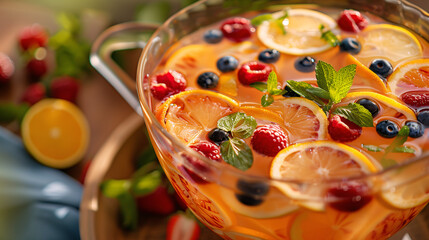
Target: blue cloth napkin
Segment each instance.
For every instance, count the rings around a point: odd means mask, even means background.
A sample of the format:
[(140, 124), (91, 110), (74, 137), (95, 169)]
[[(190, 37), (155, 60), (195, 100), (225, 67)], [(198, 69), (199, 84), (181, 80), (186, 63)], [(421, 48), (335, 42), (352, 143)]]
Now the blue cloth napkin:
[(69, 240), (80, 239), (79, 232), (79, 207), (82, 194), (82, 186), (76, 181), (61, 171), (47, 167), (38, 163), (28, 154), (19, 138), (0, 126), (0, 240), (26, 240), (30, 239), (35, 240)]

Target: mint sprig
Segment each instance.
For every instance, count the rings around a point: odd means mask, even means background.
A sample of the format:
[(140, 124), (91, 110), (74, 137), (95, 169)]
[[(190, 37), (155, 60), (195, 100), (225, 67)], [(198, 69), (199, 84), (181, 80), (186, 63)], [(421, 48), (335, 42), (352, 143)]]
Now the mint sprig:
[(273, 21), (276, 25), (282, 32), (283, 36), (284, 35), (287, 33), (285, 28), (284, 25), (284, 20), (288, 18), (289, 15), (287, 10), (284, 10), (282, 15), (279, 17), (275, 18), (274, 19), (273, 14), (265, 14), (259, 15), (251, 19), (251, 24), (254, 26), (258, 26), (264, 22), (267, 21)]
[(332, 114), (337, 115), (339, 115), (353, 122), (362, 127), (373, 127), (373, 118), (370, 112), (361, 105), (356, 103), (349, 103), (348, 105), (339, 107), (335, 109), (332, 113)]
[(321, 39), (323, 39), (327, 42), (333, 47), (334, 47), (338, 46), (340, 42), (336, 36), (331, 30), (327, 30), (324, 28), (326, 28), (322, 23), (319, 28), (321, 33)]
[(278, 81), (276, 73), (272, 70), (269, 75), (266, 83), (262, 82), (256, 82), (249, 85), (259, 90), (260, 91), (266, 93), (262, 96), (261, 100), (261, 104), (264, 108), (270, 105), (274, 102), (274, 97), (272, 96), (282, 95), (286, 93), (287, 91), (283, 89), (281, 89), (278, 85)]
[(253, 117), (241, 112), (237, 112), (222, 118), (218, 120), (217, 127), (229, 133), (231, 136), (228, 140), (223, 142), (220, 147), (221, 154), (224, 161), (229, 164), (239, 169), (244, 171), (248, 169), (252, 166), (253, 162), (253, 156), (251, 148), (247, 144), (244, 139), (251, 137), (257, 125), (256, 121)]
[(403, 145), (406, 141), (409, 135), (409, 131), (410, 131), (408, 126), (403, 126), (398, 133), (398, 134), (395, 138), (390, 145), (385, 148), (381, 147), (382, 146), (368, 145), (364, 145), (364, 144), (361, 146), (369, 151), (375, 152), (379, 152), (384, 151), (383, 157), (381, 158), (380, 162), (383, 167), (386, 168), (397, 164), (398, 163), (394, 160), (387, 157), (390, 153), (414, 153), (415, 151), (414, 149)]

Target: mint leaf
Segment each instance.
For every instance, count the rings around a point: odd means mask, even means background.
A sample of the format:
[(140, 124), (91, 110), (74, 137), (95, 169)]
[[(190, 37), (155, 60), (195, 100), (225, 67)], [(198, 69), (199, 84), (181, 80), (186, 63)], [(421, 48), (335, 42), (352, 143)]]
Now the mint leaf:
[(317, 85), (324, 90), (330, 93), (330, 89), (333, 88), (333, 83), (336, 73), (335, 69), (329, 64), (325, 62), (321, 61), (318, 61), (315, 68), (316, 77), (317, 81)]
[(131, 184), (129, 180), (117, 180), (111, 179), (113, 180), (107, 180), (101, 183), (100, 188), (102, 193), (107, 197), (112, 198), (116, 198), (122, 194), (123, 194), (129, 191)]
[(267, 83), (263, 82), (256, 82), (252, 83), (248, 86), (250, 86), (257, 89), (258, 90), (262, 92), (267, 92), (268, 86), (267, 88)]
[(0, 123), (8, 123), (17, 120), (21, 121), (26, 112), (29, 108), (30, 107), (26, 104), (19, 104), (19, 105), (12, 103), (1, 103), (0, 106)]
[(323, 99), (330, 99), (329, 92), (328, 92), (321, 88), (316, 88), (316, 87), (314, 88), (310, 88), (306, 89), (306, 91), (314, 95)]
[(268, 21), (273, 19), (273, 18), (272, 14), (262, 14), (257, 16), (252, 19), (251, 20), (251, 24), (254, 26), (258, 26), (264, 22), (264, 21)]
[(225, 162), (239, 169), (244, 171), (248, 169), (252, 166), (253, 162), (253, 156), (251, 148), (248, 146), (244, 140), (237, 138), (233, 138), (229, 140), (222, 143), (220, 147), (221, 153), (223, 158)]
[(160, 170), (155, 170), (143, 176), (136, 178), (132, 180), (131, 188), (131, 192), (136, 196), (143, 196), (148, 194), (154, 191), (162, 182), (162, 175)]
[(261, 99), (261, 105), (264, 107), (266, 107), (270, 105), (274, 102), (274, 99), (272, 95), (270, 94), (264, 94)]
[(257, 124), (255, 119), (251, 116), (247, 116), (245, 113), (237, 112), (232, 114), (231, 114), (222, 118), (218, 120), (217, 127), (225, 131), (230, 132), (233, 137), (242, 138), (247, 138), (251, 136), (256, 128)]
[(384, 149), (378, 146), (372, 145), (368, 145), (362, 144), (362, 147), (368, 150), (368, 151), (375, 152), (380, 152)]
[(413, 148), (405, 146), (399, 146), (401, 147), (397, 147), (393, 149), (393, 152), (398, 153), (413, 153), (416, 151)]
[(394, 150), (395, 149), (402, 146), (406, 141), (408, 137), (409, 133), (409, 127), (405, 125), (405, 126), (402, 127), (398, 133), (398, 134), (389, 146), (386, 148), (385, 153), (386, 154), (390, 152), (393, 152)]
[(332, 113), (332, 114), (337, 115), (339, 115), (358, 125), (362, 127), (373, 127), (373, 118), (370, 112), (365, 108), (361, 105), (356, 103), (350, 103), (346, 106), (342, 106), (335, 109)]
[(331, 47), (333, 47), (338, 46), (340, 42), (336, 36), (331, 30), (325, 30), (325, 26), (323, 25), (321, 25), (320, 28), (321, 35), (321, 39), (323, 39), (331, 45)]
[(335, 74), (334, 80), (330, 86), (329, 87), (329, 92), (333, 103), (337, 103), (341, 101), (347, 94), (351, 88), (356, 71), (356, 66), (357, 65), (354, 64), (343, 67)]
[(268, 77), (267, 82), (267, 89), (268, 93), (272, 94), (272, 92), (278, 88), (278, 82), (276, 73), (273, 71), (271, 71)]
[(294, 92), (303, 97), (313, 101), (320, 106), (324, 106), (324, 102), (317, 96), (309, 92), (308, 89), (312, 89), (316, 87), (314, 87), (308, 83), (304, 82), (299, 82), (292, 80), (288, 80), (287, 83), (288, 85)]

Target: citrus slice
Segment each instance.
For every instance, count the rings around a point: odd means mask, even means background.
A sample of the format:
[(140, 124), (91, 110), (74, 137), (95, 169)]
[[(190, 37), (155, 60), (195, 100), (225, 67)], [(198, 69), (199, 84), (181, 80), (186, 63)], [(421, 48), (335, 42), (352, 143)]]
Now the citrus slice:
[(80, 109), (70, 102), (59, 99), (46, 99), (37, 103), (30, 108), (24, 117), (21, 126), (21, 133), (25, 146), (32, 156), (41, 163), (50, 167), (59, 168), (66, 168), (72, 166), (82, 159), (85, 153), (89, 143), (89, 129), (87, 121)]
[(388, 60), (392, 65), (394, 67), (402, 61), (412, 58), (417, 58), (422, 56), (422, 48), (417, 38), (410, 31), (398, 26), (387, 24), (378, 24), (376, 25), (371, 25), (365, 28), (361, 33), (359, 37), (359, 40), (362, 46), (360, 53), (354, 56), (364, 65), (369, 66), (374, 59), (382, 58)]
[[(328, 15), (313, 10), (303, 9), (290, 9), (288, 12), (288, 16), (283, 22), (284, 31), (282, 30), (277, 21), (264, 21), (257, 29), (257, 35), (260, 41), (266, 46), (277, 50), (283, 53), (295, 55), (301, 55), (312, 54), (324, 51), (332, 47), (328, 42), (321, 38), (321, 33), (320, 26), (323, 25), (326, 30), (333, 30), (336, 26), (336, 21)], [(272, 14), (274, 18), (279, 18), (284, 15), (284, 11), (283, 11)]]
[[(258, 122), (266, 122), (266, 124), (271, 123), (283, 124), (283, 120), (281, 116), (276, 112), (267, 109), (262, 107), (248, 106), (241, 106), (240, 108), (240, 112), (242, 112), (249, 116), (251, 116), (255, 118)], [(258, 124), (262, 124), (264, 123), (260, 123)]]
[(321, 108), (313, 102), (307, 99), (299, 97), (291, 97), (276, 101), (276, 102), (269, 107), (275, 111), (279, 111), (283, 119), (283, 123), (282, 125), (287, 131), (291, 143), (319, 140), (325, 139), (327, 134), (327, 117)]
[(324, 189), (320, 182), (326, 180), (362, 176), (369, 173), (375, 172), (377, 168), (368, 158), (357, 150), (346, 145), (330, 141), (313, 141), (315, 142), (301, 143), (289, 146), (278, 153), (271, 163), (270, 176), (275, 179), (302, 181), (312, 182), (314, 184), (304, 184), (305, 186), (293, 183), (275, 182), (275, 185), (288, 196), (293, 199), (298, 200), (299, 204), (314, 210), (323, 210), (324, 206), (323, 201)]
[(419, 59), (411, 61), (399, 66), (391, 75), (388, 79), (388, 85), (393, 93), (398, 97), (406, 91), (421, 90), (429, 90), (429, 59)]
[(238, 111), (239, 107), (238, 103), (234, 100), (221, 94), (205, 90), (189, 90), (172, 96), (157, 108), (156, 115), (162, 126), (169, 132), (177, 137), (183, 142), (187, 144), (202, 136), (210, 131), (217, 126), (217, 121), (221, 118), (234, 112)]

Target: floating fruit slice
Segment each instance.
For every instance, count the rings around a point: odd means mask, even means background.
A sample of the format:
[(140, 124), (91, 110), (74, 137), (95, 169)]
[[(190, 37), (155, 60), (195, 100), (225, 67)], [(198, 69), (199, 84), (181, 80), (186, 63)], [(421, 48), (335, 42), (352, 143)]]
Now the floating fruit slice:
[(169, 132), (177, 137), (186, 144), (191, 143), (197, 138), (206, 134), (214, 128), (216, 127), (218, 119), (237, 111), (238, 111), (239, 107), (238, 103), (234, 100), (221, 94), (210, 91), (202, 90), (190, 90), (174, 95), (168, 99), (161, 105), (157, 108), (156, 115), (162, 126)]
[(240, 107), (240, 112), (242, 112), (249, 116), (251, 116), (255, 118), (258, 122), (258, 124), (263, 124), (276, 123), (281, 125), (283, 124), (283, 120), (279, 114), (275, 112), (262, 107), (247, 106), (244, 106)]
[(369, 66), (374, 59), (384, 59), (389, 61), (392, 65), (394, 67), (402, 61), (412, 58), (417, 58), (422, 56), (422, 48), (417, 38), (412, 33), (405, 29), (400, 27), (388, 24), (378, 24), (376, 25), (370, 25), (363, 30), (359, 36), (359, 40), (362, 46), (360, 53), (354, 56), (364, 65)]
[[(287, 54), (298, 55), (303, 55), (312, 54), (324, 51), (332, 47), (328, 42), (321, 38), (321, 33), (320, 26), (323, 24), (326, 30), (333, 30), (336, 26), (336, 21), (329, 16), (320, 12), (306, 9), (290, 9), (288, 12), (288, 16), (283, 22), (283, 28), (282, 30), (277, 21), (264, 21), (257, 29), (257, 34), (260, 41), (266, 46)], [(282, 11), (273, 14), (273, 18), (279, 18), (286, 14)]]
[(321, 108), (313, 102), (307, 99), (299, 97), (292, 97), (278, 100), (268, 108), (279, 112), (283, 119), (282, 126), (286, 129), (291, 143), (302, 142), (325, 139), (327, 134), (327, 119), (325, 114)]
[(429, 90), (429, 59), (419, 59), (411, 61), (399, 66), (392, 74), (388, 79), (388, 85), (393, 93), (398, 97), (406, 91), (421, 90)]
[(314, 141), (316, 142), (302, 143), (292, 145), (279, 152), (272, 162), (270, 172), (270, 176), (275, 179), (279, 179), (311, 182), (315, 184), (303, 184), (309, 186), (302, 186), (298, 184), (290, 183), (275, 182), (275, 185), (288, 196), (299, 201), (299, 204), (314, 210), (324, 210), (324, 205), (322, 199), (325, 193), (325, 189), (321, 186), (320, 182), (326, 180), (362, 176), (369, 173), (375, 172), (377, 168), (370, 160), (357, 150), (346, 145), (329, 141)]
[(21, 127), (21, 133), (25, 146), (34, 158), (45, 165), (56, 168), (66, 168), (72, 166), (82, 159), (85, 153), (89, 143), (89, 129), (87, 121), (80, 109), (70, 102), (59, 99), (46, 99), (37, 103), (30, 108), (23, 119)]

